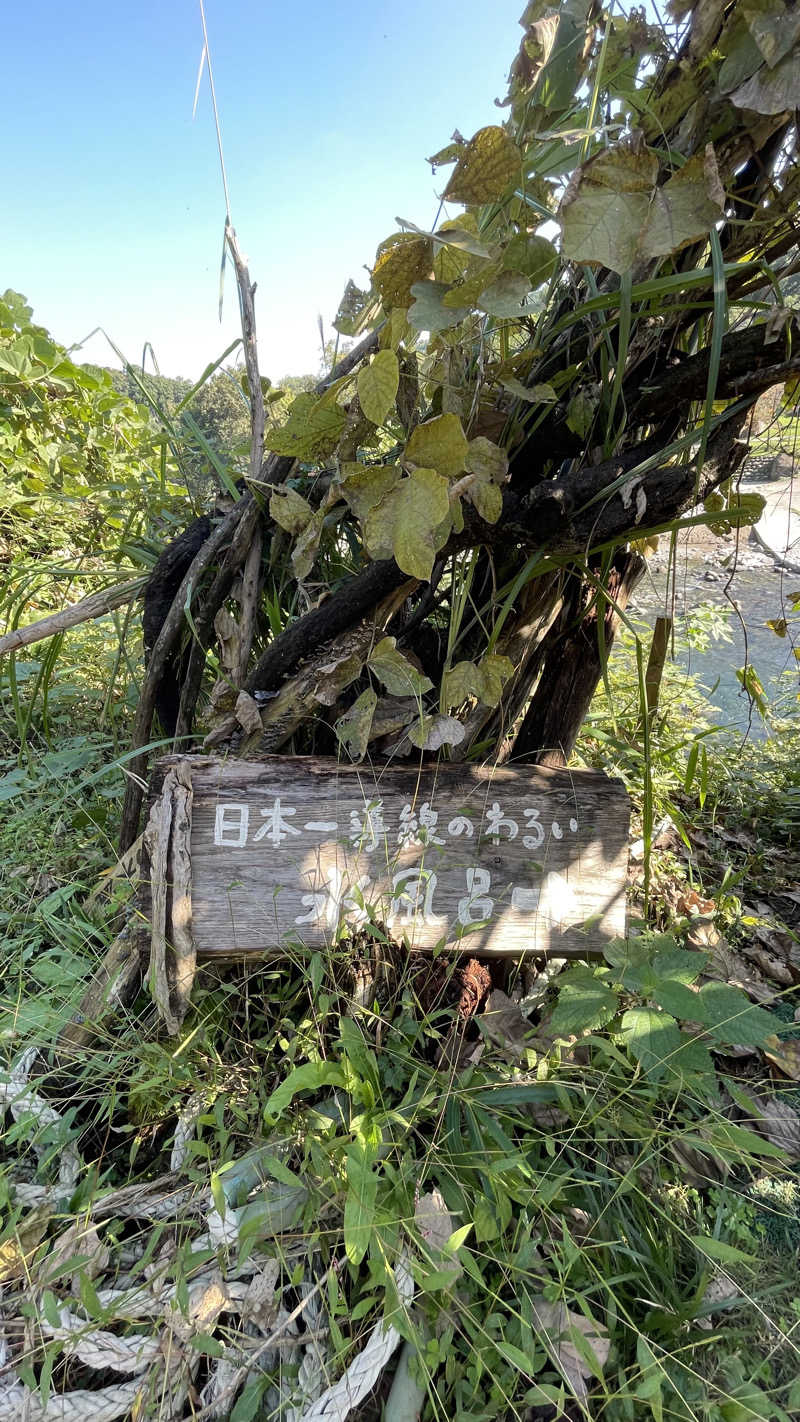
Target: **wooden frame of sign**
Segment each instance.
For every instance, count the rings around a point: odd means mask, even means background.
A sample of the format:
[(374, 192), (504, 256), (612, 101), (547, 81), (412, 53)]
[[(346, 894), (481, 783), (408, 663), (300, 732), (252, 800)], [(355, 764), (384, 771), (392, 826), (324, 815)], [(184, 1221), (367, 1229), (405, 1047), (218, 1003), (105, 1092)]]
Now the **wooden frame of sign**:
[(318, 948), (373, 922), (409, 948), (461, 950), (473, 954), (590, 956), (624, 931), (629, 802), (622, 784), (596, 772), (464, 765), (343, 765), (325, 758), (276, 756), (246, 761), (170, 756), (159, 761), (151, 794), (151, 827), (169, 781), (177, 794), (171, 828), (162, 814), (159, 883), (153, 882), (149, 914), (160, 914), (161, 934), (204, 959)]

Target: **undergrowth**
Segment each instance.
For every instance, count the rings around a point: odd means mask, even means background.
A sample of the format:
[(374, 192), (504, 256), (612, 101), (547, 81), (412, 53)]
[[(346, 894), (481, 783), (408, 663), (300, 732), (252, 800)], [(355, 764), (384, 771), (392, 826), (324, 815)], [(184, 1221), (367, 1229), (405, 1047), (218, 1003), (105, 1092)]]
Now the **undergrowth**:
[[(424, 1418), (486, 1419), (592, 1415), (613, 1422), (644, 1417), (732, 1422), (800, 1416), (797, 1376), (800, 1292), (788, 1263), (800, 1246), (800, 1179), (784, 1148), (757, 1130), (768, 1085), (761, 1049), (794, 1040), (790, 990), (778, 1016), (723, 982), (702, 981), (708, 954), (686, 946), (687, 915), (609, 948), (604, 964), (574, 965), (553, 982), (493, 965), (489, 1011), (458, 1013), (462, 969), (452, 959), (403, 959), (388, 949), (379, 930), (310, 957), (202, 973), (179, 1042), (163, 1039), (147, 992), (85, 1052), (56, 1055), (54, 1043), (119, 922), (125, 887), (93, 892), (110, 862), (124, 772), (110, 716), (106, 735), (93, 730), (103, 698), (96, 671), (79, 686), (75, 661), (23, 723), (24, 743), (8, 733), (2, 777), (3, 955), (0, 1038), (7, 1067), (34, 1043), (42, 1066), (34, 1085), (54, 1112), (37, 1126), (23, 1109), (2, 1140), (2, 1266), (16, 1299), (15, 1259), (25, 1256), (29, 1323), (17, 1373), (39, 1393), (74, 1388), (79, 1380), (65, 1342), (32, 1324), (77, 1290), (87, 1328), (117, 1326), (97, 1293), (101, 1280), (79, 1252), (47, 1275), (45, 1263), (70, 1222), (90, 1218), (104, 1196), (127, 1185), (189, 1188), (190, 1203), (160, 1221), (118, 1213), (96, 1225), (109, 1252), (102, 1280), (135, 1287), (159, 1259), (160, 1277), (182, 1299), (213, 1257), (226, 1277), (266, 1256), (275, 1264), (275, 1296), (285, 1311), (304, 1303), (312, 1280), (325, 1282), (316, 1321), (326, 1382), (338, 1378), (385, 1316), (399, 1329)], [(650, 817), (673, 816), (681, 843), (653, 860), (699, 892), (719, 887), (691, 849), (695, 821), (720, 826), (758, 820), (758, 855), (796, 834), (789, 791), (797, 791), (796, 731), (742, 748), (711, 733), (712, 714), (696, 682), (668, 668), (661, 720), (652, 727)], [(579, 753), (624, 776), (642, 824), (645, 801), (639, 706), (622, 656), (610, 663), (609, 687), (596, 701)], [(247, 1378), (234, 1417), (294, 1415), (308, 1343), (301, 1331), (293, 1353)], [(238, 1338), (224, 1310), (213, 1338), (201, 1339), (197, 1397), (211, 1384), (219, 1355)], [(57, 1205), (37, 1234), (19, 1190), (46, 1186)], [(67, 1149), (76, 1149), (82, 1167), (69, 1197), (57, 1196), (58, 1165)], [(379, 1417), (392, 1369), (359, 1418)], [(219, 1221), (210, 1243), (198, 1237), (198, 1210)], [(178, 1129), (188, 1137), (177, 1174), (169, 1173)], [(413, 1279), (413, 1303), (397, 1291), (405, 1267)], [(150, 1395), (143, 1415), (159, 1415), (160, 1400)]]

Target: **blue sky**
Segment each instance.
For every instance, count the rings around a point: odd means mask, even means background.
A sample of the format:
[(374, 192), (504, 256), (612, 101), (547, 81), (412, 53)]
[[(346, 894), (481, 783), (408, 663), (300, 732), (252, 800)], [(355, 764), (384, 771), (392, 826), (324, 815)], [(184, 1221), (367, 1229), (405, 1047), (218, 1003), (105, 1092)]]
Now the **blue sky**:
[[(195, 376), (239, 332), (235, 290), (229, 269), (222, 326), (216, 317), (224, 209), (207, 78), (194, 120), (191, 112), (202, 38), (197, 0), (82, 1), (74, 7), (44, 0), (9, 8), (4, 21), (4, 110), (8, 116), (4, 157), (5, 219), (0, 230), (0, 284), (24, 292), (38, 320), (67, 345), (101, 325), (134, 362), (150, 340), (163, 374)], [(271, 377), (317, 369), (319, 362), (318, 312), (329, 326), (348, 276), (358, 281), (398, 215), (423, 225), (432, 222), (448, 169), (433, 177), (424, 159), (447, 141), (456, 126), (467, 136), (501, 116), (494, 106), (522, 34), (518, 22), (523, 0), (405, 0), (404, 5), (347, 0), (271, 4), (242, 0), (207, 0), (207, 15), (234, 222), (258, 287), (256, 300), (262, 372)], [(76, 358), (114, 364), (109, 346), (96, 336)]]

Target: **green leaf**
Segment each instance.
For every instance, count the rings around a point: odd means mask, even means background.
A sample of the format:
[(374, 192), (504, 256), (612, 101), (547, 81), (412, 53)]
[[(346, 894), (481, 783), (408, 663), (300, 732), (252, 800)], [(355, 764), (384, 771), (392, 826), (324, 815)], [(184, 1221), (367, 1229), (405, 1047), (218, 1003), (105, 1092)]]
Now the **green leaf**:
[[(701, 952), (696, 952), (678, 947), (667, 947), (654, 953), (652, 960), (653, 970), (656, 980), (673, 980), (689, 985), (706, 969), (708, 962), (708, 954)], [(665, 934), (666, 942), (671, 940)]]
[(481, 292), (477, 303), (478, 307), (488, 314), (498, 318), (516, 318), (523, 314), (526, 299), (531, 289), (530, 281), (526, 276), (514, 271), (505, 271)]
[(270, 1375), (265, 1373), (247, 1382), (230, 1415), (230, 1422), (253, 1422), (259, 1412), (263, 1396), (271, 1381)]
[(357, 387), (360, 406), (366, 418), (376, 425), (381, 425), (394, 405), (399, 383), (399, 363), (394, 351), (386, 349), (378, 352), (369, 364), (360, 370), (357, 379)]
[(346, 336), (357, 335), (364, 326), (369, 307), (376, 304), (372, 292), (360, 290), (352, 280), (348, 280), (335, 318), (332, 324), (339, 333)]
[(414, 331), (427, 331), (433, 334), (457, 325), (469, 314), (470, 305), (452, 307), (444, 304), (444, 297), (453, 290), (459, 296), (459, 288), (453, 288), (449, 283), (430, 280), (415, 283), (411, 290), (414, 300), (408, 311), (408, 324)]
[(273, 1092), (266, 1102), (264, 1109), (264, 1119), (277, 1118), (292, 1102), (300, 1092), (308, 1090), (317, 1090), (324, 1086), (346, 1087), (345, 1076), (341, 1066), (330, 1062), (309, 1062), (293, 1069), (288, 1076)]
[(401, 480), (368, 514), (364, 529), (366, 545), (371, 557), (382, 558), (394, 556), (400, 568), (410, 576), (425, 581), (430, 578), (435, 554), (446, 540), (448, 529), (442, 539), (439, 529), (449, 514), (448, 480), (431, 468), (418, 468), (408, 477)]
[(622, 1038), (631, 1054), (641, 1065), (644, 1075), (652, 1080), (660, 1079), (667, 1069), (675, 1070), (675, 1055), (680, 1049), (683, 1040), (675, 1020), (667, 1014), (648, 1008), (636, 1008), (626, 1012), (622, 1018), (621, 1029)]
[(730, 95), (731, 102), (739, 108), (750, 110), (758, 114), (773, 115), (781, 113), (785, 110), (792, 110), (800, 104), (800, 67), (797, 52), (789, 54), (775, 66), (762, 65), (752, 77)]
[(580, 438), (584, 440), (591, 430), (597, 406), (597, 402), (585, 387), (581, 387), (572, 398), (567, 409), (567, 427)]
[(603, 1027), (615, 1016), (619, 1005), (618, 998), (605, 981), (588, 968), (577, 966), (559, 978), (559, 997), (550, 1021), (551, 1030), (562, 1035), (570, 1035)]
[(702, 1012), (698, 993), (693, 992), (691, 988), (678, 981), (667, 980), (656, 982), (646, 995), (653, 998), (663, 1010), (676, 1017), (691, 1021), (702, 1020), (698, 1016), (698, 1012)]
[(503, 267), (507, 270), (521, 273), (529, 279), (531, 287), (535, 288), (550, 279), (556, 267), (558, 256), (556, 249), (546, 238), (522, 231), (508, 243), (503, 252)]
[(378, 698), (373, 689), (369, 688), (362, 693), (348, 710), (334, 723), (334, 730), (340, 743), (347, 752), (354, 763), (362, 760), (366, 752), (374, 713)]
[(344, 1230), (345, 1250), (348, 1260), (355, 1266), (359, 1265), (368, 1249), (374, 1224), (378, 1182), (378, 1178), (369, 1161), (364, 1159), (363, 1153), (354, 1147), (347, 1153), (347, 1173), (348, 1187), (344, 1212)]
[(721, 982), (708, 982), (694, 996), (697, 1006), (694, 1017), (706, 1026), (710, 1035), (719, 1041), (736, 1044), (762, 1045), (776, 1029), (776, 1018), (760, 1007), (753, 1005), (740, 989)]
[(448, 1253), (455, 1254), (464, 1243), (474, 1227), (472, 1221), (454, 1230), (447, 1240), (444, 1247)]
[(480, 129), (463, 149), (443, 195), (444, 201), (473, 205), (494, 201), (503, 196), (512, 182), (521, 180), (522, 162), (519, 150), (504, 128), (492, 125)]
[(49, 1290), (44, 1290), (41, 1299), (43, 1313), (49, 1324), (54, 1328), (61, 1328), (62, 1322), (58, 1303), (53, 1293)]
[(283, 486), (272, 493), (269, 505), (270, 517), (282, 528), (294, 536), (306, 528), (313, 515), (313, 510), (306, 500), (293, 489)]
[(739, 1264), (754, 1265), (757, 1261), (754, 1256), (722, 1240), (708, 1236), (696, 1234), (690, 1235), (689, 1239), (703, 1256), (708, 1256), (724, 1264)]
[(387, 635), (376, 646), (368, 659), (368, 665), (381, 681), (390, 694), (399, 696), (420, 695), (432, 689), (433, 685), (432, 681), (418, 670), (397, 648), (396, 638)]
[(495, 1342), (498, 1351), (512, 1367), (518, 1370), (523, 1378), (533, 1378), (532, 1370), (533, 1362), (532, 1357), (527, 1355), (519, 1348), (500, 1336)]
[(550, 384), (540, 383), (528, 388), (515, 377), (508, 377), (501, 381), (501, 386), (517, 398), (521, 399), (529, 403), (554, 403), (558, 397), (556, 392)]
[(464, 468), (469, 446), (460, 420), (455, 414), (447, 413), (435, 417), (416, 427), (409, 438), (404, 455), (406, 461), (417, 466), (435, 470), (446, 479), (457, 476)]
[(200, 1333), (191, 1337), (188, 1341), (192, 1349), (206, 1356), (217, 1358), (224, 1356), (226, 1350), (221, 1341), (206, 1333)]

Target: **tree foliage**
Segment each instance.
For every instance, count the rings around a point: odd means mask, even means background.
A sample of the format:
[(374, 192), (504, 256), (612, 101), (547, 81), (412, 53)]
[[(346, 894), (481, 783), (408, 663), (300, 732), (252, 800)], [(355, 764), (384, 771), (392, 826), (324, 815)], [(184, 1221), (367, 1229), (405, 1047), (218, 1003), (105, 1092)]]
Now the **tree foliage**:
[(165, 510), (177, 511), (186, 496), (158, 429), (151, 426), (144, 411), (115, 389), (107, 372), (81, 366), (33, 320), (32, 310), (18, 293), (7, 291), (0, 300), (0, 559), (21, 561), (26, 557), (121, 558), (134, 541), (159, 527)]

